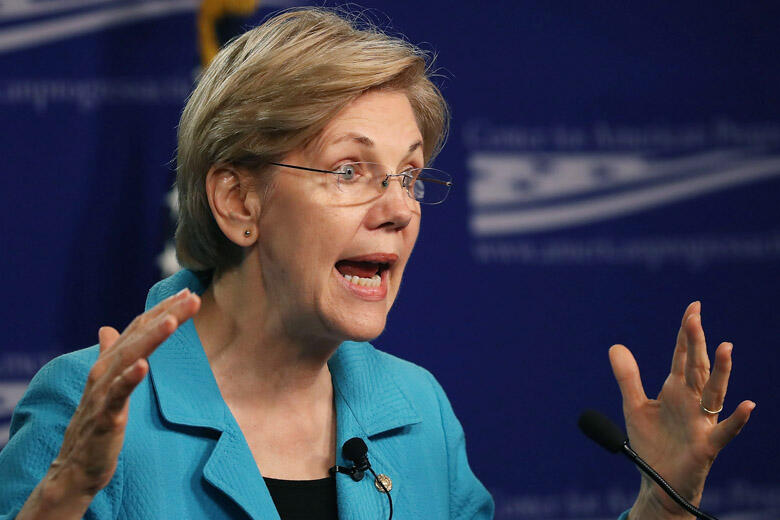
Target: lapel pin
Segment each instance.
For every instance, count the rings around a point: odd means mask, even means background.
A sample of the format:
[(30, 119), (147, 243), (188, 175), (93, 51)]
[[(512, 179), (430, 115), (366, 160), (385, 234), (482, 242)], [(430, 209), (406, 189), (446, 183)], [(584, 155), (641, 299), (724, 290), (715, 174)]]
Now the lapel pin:
[(390, 477), (384, 474), (380, 474), (376, 475), (374, 482), (376, 489), (381, 493), (388, 492), (392, 490), (392, 481)]

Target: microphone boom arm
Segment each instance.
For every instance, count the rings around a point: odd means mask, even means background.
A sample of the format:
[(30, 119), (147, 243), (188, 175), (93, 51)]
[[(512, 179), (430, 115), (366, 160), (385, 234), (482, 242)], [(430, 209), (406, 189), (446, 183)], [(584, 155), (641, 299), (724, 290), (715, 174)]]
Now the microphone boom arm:
[(679, 505), (692, 514), (703, 520), (716, 520), (718, 519), (697, 508), (691, 504), (666, 482), (664, 478), (659, 474), (648, 464), (632, 449), (626, 440), (622, 446), (621, 452), (635, 463), (638, 468), (652, 479)]

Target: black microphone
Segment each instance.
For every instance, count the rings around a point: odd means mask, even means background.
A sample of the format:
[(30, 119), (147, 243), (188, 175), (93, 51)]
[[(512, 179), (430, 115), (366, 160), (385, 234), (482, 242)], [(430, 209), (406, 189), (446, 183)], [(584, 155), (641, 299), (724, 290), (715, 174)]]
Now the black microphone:
[(631, 448), (626, 434), (613, 422), (606, 416), (595, 410), (585, 410), (578, 419), (578, 426), (586, 436), (607, 450), (613, 453), (621, 452), (634, 462), (640, 469), (657, 483), (672, 499), (687, 511), (701, 519), (708, 520), (716, 520), (718, 519), (700, 510), (691, 504), (675, 490)]
[(329, 469), (330, 474), (341, 473), (348, 475), (356, 482), (361, 481), (366, 470), (371, 468), (367, 455), (367, 447), (364, 441), (359, 438), (355, 437), (346, 441), (342, 448), (342, 455), (348, 460), (353, 461), (353, 466), (349, 467), (335, 465)]
[(363, 478), (365, 471), (371, 468), (367, 455), (367, 446), (361, 438), (355, 437), (346, 441), (342, 448), (342, 453), (345, 458), (354, 464), (351, 476), (354, 481), (359, 481)]
[(379, 479), (370, 464), (367, 454), (368, 449), (365, 443), (361, 438), (354, 437), (347, 440), (342, 447), (342, 454), (344, 458), (354, 463), (353, 467), (334, 466), (328, 471), (333, 475), (338, 472), (349, 475), (355, 482), (361, 481), (367, 469), (374, 476), (376, 485), (382, 488), (388, 499), (389, 503), (389, 520), (392, 520), (393, 512), (392, 498), (389, 491), (385, 486), (381, 479)]

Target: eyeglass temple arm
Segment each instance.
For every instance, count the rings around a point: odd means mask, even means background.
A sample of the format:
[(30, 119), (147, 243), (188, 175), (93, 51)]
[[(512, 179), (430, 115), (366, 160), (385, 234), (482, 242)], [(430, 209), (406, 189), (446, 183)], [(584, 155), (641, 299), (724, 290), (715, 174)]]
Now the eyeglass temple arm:
[(306, 167), (299, 166), (273, 162), (269, 162), (268, 164), (284, 167), (301, 170), (320, 173), (326, 173), (339, 175), (343, 173), (334, 171), (318, 169)]
[(450, 187), (454, 184), (450, 181), (445, 181), (437, 179), (430, 178), (424, 177), (418, 177), (418, 180), (423, 180), (423, 181), (435, 183), (447, 186), (448, 187)]

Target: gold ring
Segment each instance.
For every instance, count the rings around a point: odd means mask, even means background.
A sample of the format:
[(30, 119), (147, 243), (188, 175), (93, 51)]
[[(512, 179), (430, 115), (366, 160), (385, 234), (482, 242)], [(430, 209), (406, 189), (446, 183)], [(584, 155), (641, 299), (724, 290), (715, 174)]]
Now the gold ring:
[(720, 413), (723, 409), (723, 405), (717, 410), (714, 411), (710, 410), (704, 406), (702, 401), (700, 398), (700, 408), (706, 413), (712, 415), (716, 415)]

